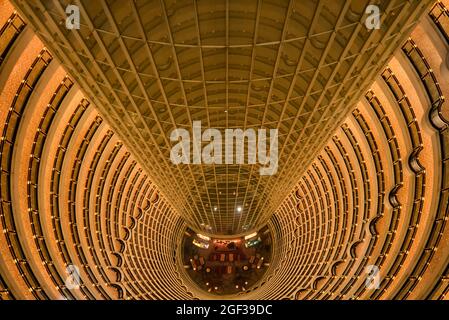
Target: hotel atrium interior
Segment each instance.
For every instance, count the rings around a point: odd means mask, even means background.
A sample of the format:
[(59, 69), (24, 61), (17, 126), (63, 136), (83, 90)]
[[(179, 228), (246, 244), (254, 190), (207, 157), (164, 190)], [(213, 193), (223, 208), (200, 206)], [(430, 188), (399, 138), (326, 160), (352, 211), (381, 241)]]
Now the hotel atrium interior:
[[(449, 0), (0, 0), (0, 300), (189, 300), (193, 299), (336, 300), (449, 300), (449, 100), (449, 36)], [(242, 136), (241, 146), (248, 146), (248, 161), (238, 161), (238, 150), (224, 161), (204, 162), (207, 140), (204, 133), (192, 148), (201, 160), (173, 163), (174, 132), (187, 132), (195, 137), (195, 122), (214, 133), (231, 131), (276, 132), (276, 142), (268, 152), (277, 168), (270, 174), (261, 174), (266, 165), (259, 153), (269, 142), (251, 145), (249, 136)], [(249, 161), (257, 148), (260, 162)]]

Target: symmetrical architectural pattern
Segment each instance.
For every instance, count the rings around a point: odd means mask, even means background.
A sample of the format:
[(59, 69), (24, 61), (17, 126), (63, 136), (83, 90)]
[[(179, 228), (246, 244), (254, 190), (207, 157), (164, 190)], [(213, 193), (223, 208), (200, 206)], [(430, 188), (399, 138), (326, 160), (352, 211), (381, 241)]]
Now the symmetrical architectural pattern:
[[(272, 234), (272, 254), (268, 269), (256, 286), (231, 297), (259, 299), (449, 299), (449, 108), (445, 97), (449, 97), (449, 1), (406, 1), (377, 1), (385, 14), (380, 31), (368, 31), (360, 21), (368, 1), (254, 2), (252, 6), (226, 0), (211, 8), (208, 2), (159, 2), (131, 1), (129, 6), (120, 1), (74, 1), (81, 9), (82, 22), (80, 31), (64, 29), (66, 1), (15, 1), (17, 10), (7, 0), (0, 0), (0, 286), (0, 299), (180, 299), (213, 298), (197, 286), (184, 269), (180, 247), (186, 227), (215, 233), (237, 233), (267, 224)], [(174, 166), (169, 163), (169, 132), (175, 127), (189, 127), (196, 117), (208, 119), (208, 126), (219, 128), (279, 127), (281, 156), (278, 175), (263, 178), (255, 174), (258, 166)], [(379, 288), (367, 286), (367, 270), (378, 269)], [(73, 269), (80, 273), (80, 287), (73, 289)], [(244, 205), (244, 213), (236, 220), (235, 203)], [(217, 214), (210, 211), (216, 204), (221, 209)]]
[[(188, 223), (197, 230), (212, 234), (239, 234), (260, 229), (287, 195), (326, 140), (356, 103), (358, 99), (431, 2), (427, 0), (384, 0), (377, 3), (383, 13), (380, 30), (369, 30), (365, 25), (367, 0), (347, 1), (278, 1), (126, 1), (75, 1), (81, 13), (79, 30), (66, 29), (66, 7), (71, 1), (41, 1), (15, 0), (17, 5), (35, 26), (45, 42), (60, 59), (135, 154), (164, 193), (171, 195), (169, 200)], [(207, 128), (266, 128), (279, 130), (279, 170), (275, 176), (259, 175), (259, 165), (175, 165), (170, 162), (170, 132), (178, 127), (192, 130), (192, 122), (198, 120)], [(237, 206), (245, 208), (236, 215)]]

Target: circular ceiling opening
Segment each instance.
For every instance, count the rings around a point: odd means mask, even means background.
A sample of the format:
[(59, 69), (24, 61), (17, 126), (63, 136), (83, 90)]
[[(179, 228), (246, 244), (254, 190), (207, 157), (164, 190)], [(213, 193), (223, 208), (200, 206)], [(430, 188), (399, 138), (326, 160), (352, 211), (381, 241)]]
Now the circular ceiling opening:
[(265, 226), (257, 232), (240, 237), (230, 238), (212, 238), (195, 232), (189, 228), (186, 229), (183, 239), (183, 259), (184, 267), (188, 274), (201, 289), (211, 294), (218, 295), (233, 295), (247, 291), (256, 286), (263, 277), (270, 264), (272, 253), (272, 239), (270, 229)]

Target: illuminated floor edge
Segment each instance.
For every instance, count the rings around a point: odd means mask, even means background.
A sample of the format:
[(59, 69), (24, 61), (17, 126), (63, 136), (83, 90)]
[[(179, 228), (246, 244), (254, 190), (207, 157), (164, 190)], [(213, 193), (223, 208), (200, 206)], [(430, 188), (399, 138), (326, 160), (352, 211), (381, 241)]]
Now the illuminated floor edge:
[[(17, 14), (9, 2), (2, 0), (0, 4), (0, 118), (1, 138), (0, 299), (172, 299), (221, 298), (198, 288), (186, 274), (181, 248), (184, 232), (190, 226), (151, 178), (141, 160), (128, 148), (75, 81), (36, 35), (25, 18)], [(247, 299), (447, 299), (449, 290), (449, 136), (449, 111), (445, 97), (449, 97), (449, 22), (449, 1), (436, 1), (408, 39), (400, 44), (388, 63), (333, 135), (267, 222), (271, 235), (272, 250), (267, 269), (255, 286), (233, 298)], [(370, 265), (380, 269), (379, 289), (366, 287), (366, 270)], [(67, 281), (69, 265), (80, 272), (81, 286), (73, 290)]]

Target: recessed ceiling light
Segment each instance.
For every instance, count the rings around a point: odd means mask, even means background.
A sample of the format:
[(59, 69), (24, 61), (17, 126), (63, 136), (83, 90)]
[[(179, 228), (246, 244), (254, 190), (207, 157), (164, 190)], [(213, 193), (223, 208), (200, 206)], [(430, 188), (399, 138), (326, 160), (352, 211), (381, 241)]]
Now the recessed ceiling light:
[(241, 212), (242, 211), (242, 207), (240, 206), (237, 207), (237, 212)]

